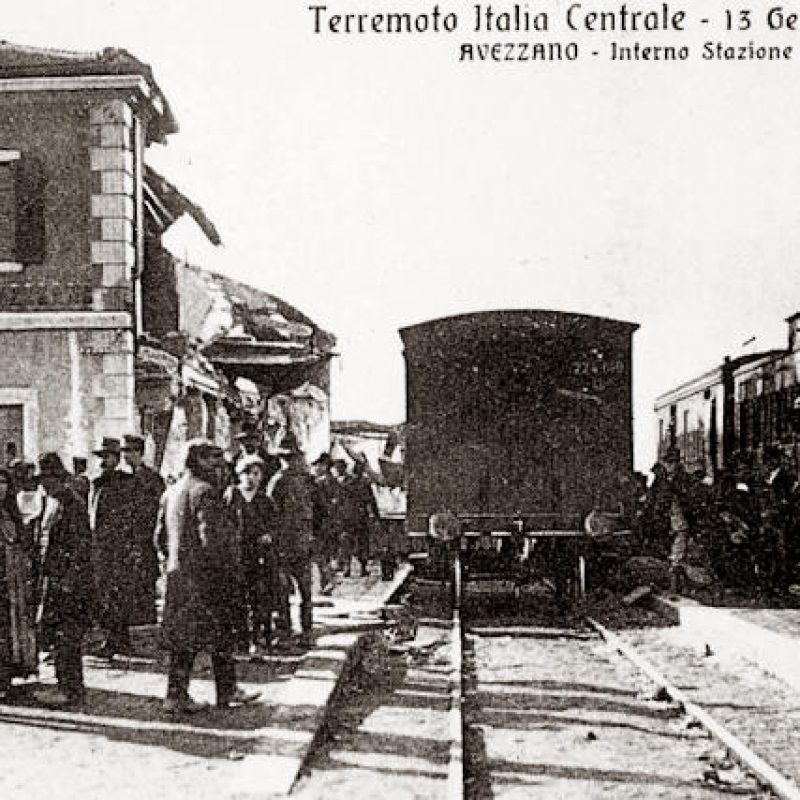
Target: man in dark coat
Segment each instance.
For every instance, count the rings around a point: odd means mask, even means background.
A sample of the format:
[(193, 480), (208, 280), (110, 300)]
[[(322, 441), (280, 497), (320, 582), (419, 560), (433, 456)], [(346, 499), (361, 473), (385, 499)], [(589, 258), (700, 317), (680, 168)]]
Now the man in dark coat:
[(756, 566), (760, 591), (767, 593), (781, 592), (790, 584), (793, 563), (795, 524), (794, 491), (797, 480), (783, 465), (782, 451), (777, 446), (767, 446), (764, 451), (764, 469), (760, 477), (758, 493), (762, 510), (760, 540), (756, 555)]
[(689, 480), (682, 463), (680, 451), (671, 447), (666, 454), (664, 460), (667, 473), (667, 484), (669, 495), (668, 517), (672, 541), (669, 555), (671, 579), (671, 587), (674, 592), (682, 591), (685, 586), (690, 540), (692, 533), (692, 509), (689, 488)]
[(315, 516), (315, 558), (318, 565), (322, 594), (328, 594), (333, 589), (331, 565), (338, 554), (341, 526), (342, 486), (333, 471), (333, 461), (329, 454), (323, 453), (315, 463), (316, 473), (315, 477), (317, 490)]
[(344, 566), (344, 575), (349, 576), (353, 555), (359, 561), (362, 577), (367, 574), (367, 564), (370, 553), (370, 534), (379, 519), (379, 512), (372, 488), (372, 482), (368, 469), (368, 465), (365, 459), (355, 461), (352, 476), (346, 479), (343, 485), (344, 495), (344, 523), (345, 531), (343, 536)]
[[(305, 458), (293, 436), (286, 436), (281, 444), (286, 451), (287, 465), (272, 489), (272, 498), (275, 505), (276, 524), (280, 562), (285, 571), (296, 580), (301, 596), (301, 623), (304, 639), (310, 639), (313, 624), (312, 607), (312, 561), (314, 546), (314, 518), (317, 495), (317, 487), (306, 463)], [(288, 609), (283, 608), (283, 615), (288, 616)], [(282, 602), (288, 603), (288, 598), (281, 597)]]
[(129, 559), (132, 572), (131, 580), (134, 585), (134, 594), (131, 605), (130, 624), (137, 625), (155, 624), (156, 620), (156, 583), (159, 573), (157, 556), (154, 544), (154, 534), (160, 500), (165, 488), (164, 482), (158, 473), (143, 463), (144, 451), (144, 440), (141, 436), (127, 435), (123, 438), (122, 454), (133, 475), (131, 488), (132, 538), (130, 542)]
[(93, 560), (98, 602), (99, 621), (108, 636), (100, 654), (110, 659), (116, 654), (130, 653), (130, 639), (129, 626), (132, 622), (132, 613), (137, 587), (134, 577), (136, 553), (133, 545), (132, 524), (133, 479), (131, 475), (118, 470), (121, 457), (121, 446), (118, 439), (104, 437), (101, 447), (93, 453), (101, 459), (101, 474), (92, 481), (89, 497), (89, 514), (93, 537)]
[(92, 623), (93, 588), (91, 551), (92, 541), (86, 505), (71, 486), (71, 477), (56, 453), (48, 453), (39, 458), (39, 481), (45, 492), (56, 501), (56, 509), (46, 532), (46, 540), (42, 543), (43, 560), (41, 568), (42, 583), (39, 618), (41, 623), (51, 631), (55, 641), (54, 658), (59, 692), (37, 694), (37, 699), (48, 704), (59, 705), (79, 704), (85, 699), (81, 651), (82, 638)]
[(168, 687), (164, 707), (170, 713), (192, 713), (204, 707), (190, 699), (188, 690), (194, 662), (198, 652), (206, 647), (211, 647), (218, 707), (230, 707), (255, 700), (258, 696), (237, 689), (233, 653), (235, 643), (232, 595), (238, 586), (236, 541), (233, 529), (227, 523), (223, 510), (220, 477), (224, 463), (221, 449), (202, 439), (189, 442), (184, 475), (163, 497), (161, 518), (164, 530), (156, 530), (156, 542), (164, 543), (167, 551), (162, 553), (166, 563), (166, 594), (161, 636), (170, 652)]

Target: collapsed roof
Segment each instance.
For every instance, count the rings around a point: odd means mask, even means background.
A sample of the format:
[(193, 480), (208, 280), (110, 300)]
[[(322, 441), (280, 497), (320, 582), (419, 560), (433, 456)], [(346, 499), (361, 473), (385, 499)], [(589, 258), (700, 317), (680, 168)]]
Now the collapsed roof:
[(76, 51), (26, 46), (15, 44), (2, 40), (0, 44), (0, 80), (19, 78), (65, 78), (138, 76), (144, 79), (148, 90), (148, 101), (154, 113), (147, 127), (148, 138), (153, 141), (163, 141), (165, 137), (178, 131), (178, 125), (167, 100), (154, 78), (151, 68), (124, 49), (111, 47), (98, 51)]
[[(271, 363), (296, 363), (306, 360), (316, 360), (334, 355), (336, 340), (332, 334), (320, 328), (309, 318), (293, 306), (276, 296), (229, 277), (179, 261), (176, 265), (178, 286), (181, 299), (181, 328), (191, 335), (207, 343), (203, 348), (213, 360), (224, 361), (228, 358), (260, 360), (268, 358)], [(229, 346), (235, 346), (237, 356), (228, 353)]]

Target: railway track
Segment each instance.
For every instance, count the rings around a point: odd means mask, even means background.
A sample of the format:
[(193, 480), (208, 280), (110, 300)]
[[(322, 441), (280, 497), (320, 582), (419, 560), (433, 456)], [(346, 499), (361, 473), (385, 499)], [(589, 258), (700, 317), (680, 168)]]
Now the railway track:
[[(732, 724), (732, 714), (760, 716), (759, 725), (776, 717), (756, 708), (756, 698), (745, 696), (733, 704), (701, 706), (694, 686), (671, 667), (675, 654), (665, 645), (669, 628), (637, 628), (617, 634), (590, 619), (578, 619), (559, 626), (543, 613), (537, 623), (508, 624), (497, 615), (478, 617), (473, 606), (463, 610), (457, 585), (451, 623), (421, 620), (419, 636), (409, 646), (409, 667), (395, 660), (398, 681), (381, 692), (351, 695), (360, 708), (348, 707), (351, 718), (312, 765), (297, 794), (302, 797), (351, 797), (370, 790), (392, 796), (481, 800), (485, 798), (666, 798), (685, 799), (735, 797), (800, 799), (797, 786), (784, 776), (796, 776), (788, 760), (761, 746), (762, 738), (748, 748), (746, 731)], [(648, 632), (645, 652), (630, 645), (643, 632)], [(790, 715), (797, 700), (780, 701)]]
[(705, 735), (679, 702), (606, 645), (601, 635), (590, 627), (574, 628), (533, 627), (495, 628), (468, 625), (464, 645), (463, 678), (464, 768), (462, 797), (625, 798), (714, 798), (735, 792), (761, 797), (760, 787), (745, 772), (728, 762), (728, 755)]
[[(579, 625), (561, 628), (550, 625), (496, 626), (467, 618), (462, 637), (461, 673), (463, 750), (461, 784), (451, 780), (449, 798), (530, 797), (555, 798), (709, 798), (727, 796), (800, 800), (799, 788), (757, 754), (710, 713), (669, 682), (653, 664), (615, 634), (590, 618)], [(461, 613), (458, 609), (453, 624), (461, 625)]]

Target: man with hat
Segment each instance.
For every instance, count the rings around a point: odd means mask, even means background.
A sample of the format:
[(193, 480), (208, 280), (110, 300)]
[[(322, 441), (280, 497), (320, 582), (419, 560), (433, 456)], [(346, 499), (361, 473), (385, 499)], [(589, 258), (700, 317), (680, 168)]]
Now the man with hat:
[(56, 453), (48, 453), (41, 456), (38, 463), (38, 480), (45, 493), (56, 503), (42, 551), (41, 582), (38, 622), (50, 631), (54, 639), (54, 659), (58, 690), (38, 693), (36, 698), (47, 704), (58, 705), (80, 704), (84, 698), (84, 688), (81, 649), (82, 638), (91, 625), (93, 600), (92, 559), (92, 542), (86, 505), (71, 486), (71, 477)]
[(317, 507), (315, 515), (315, 530), (316, 546), (315, 555), (319, 571), (322, 594), (328, 594), (333, 590), (332, 575), (332, 565), (338, 553), (341, 525), (342, 485), (332, 470), (334, 462), (329, 453), (322, 453), (314, 464), (317, 493)]
[(130, 624), (137, 625), (156, 624), (156, 583), (159, 575), (158, 560), (153, 540), (160, 500), (165, 488), (165, 484), (158, 473), (143, 463), (145, 445), (143, 437), (136, 435), (124, 435), (122, 446), (123, 458), (132, 475), (131, 492), (132, 536), (130, 554), (131, 579), (134, 585)]
[(669, 526), (671, 537), (671, 544), (669, 556), (672, 591), (677, 593), (685, 588), (687, 559), (691, 533), (692, 510), (691, 506), (688, 479), (681, 457), (680, 450), (671, 446), (664, 455), (669, 504), (668, 509)]
[(110, 659), (116, 654), (127, 654), (131, 651), (129, 626), (132, 620), (132, 609), (137, 588), (131, 574), (136, 555), (133, 539), (132, 513), (133, 509), (133, 479), (130, 474), (120, 471), (121, 445), (117, 438), (105, 437), (94, 454), (100, 458), (100, 475), (92, 481), (89, 496), (89, 515), (93, 536), (93, 562), (98, 601), (99, 622), (106, 632), (106, 640), (101, 650), (101, 655)]
[[(272, 488), (272, 498), (275, 505), (276, 523), (280, 561), (286, 572), (296, 580), (301, 597), (301, 623), (304, 641), (310, 639), (313, 624), (312, 607), (312, 559), (315, 539), (314, 532), (315, 509), (317, 497), (317, 488), (296, 438), (291, 432), (282, 439), (281, 448), (286, 454), (286, 466)], [(284, 605), (283, 616), (288, 618), (288, 610)], [(288, 606), (288, 598), (282, 597), (281, 602)]]

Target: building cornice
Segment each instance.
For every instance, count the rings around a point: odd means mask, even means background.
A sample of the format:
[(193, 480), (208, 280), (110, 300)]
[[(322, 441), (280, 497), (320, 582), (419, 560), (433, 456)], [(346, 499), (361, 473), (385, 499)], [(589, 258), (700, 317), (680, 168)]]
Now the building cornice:
[(160, 97), (154, 95), (146, 79), (140, 75), (95, 75), (73, 76), (53, 76), (8, 78), (0, 79), (0, 92), (72, 91), (113, 89), (118, 90), (134, 90), (140, 92), (153, 106), (159, 114), (164, 112), (163, 102)]
[(29, 330), (115, 329), (125, 329), (132, 328), (132, 322), (131, 315), (126, 312), (38, 312), (0, 313), (0, 331)]

